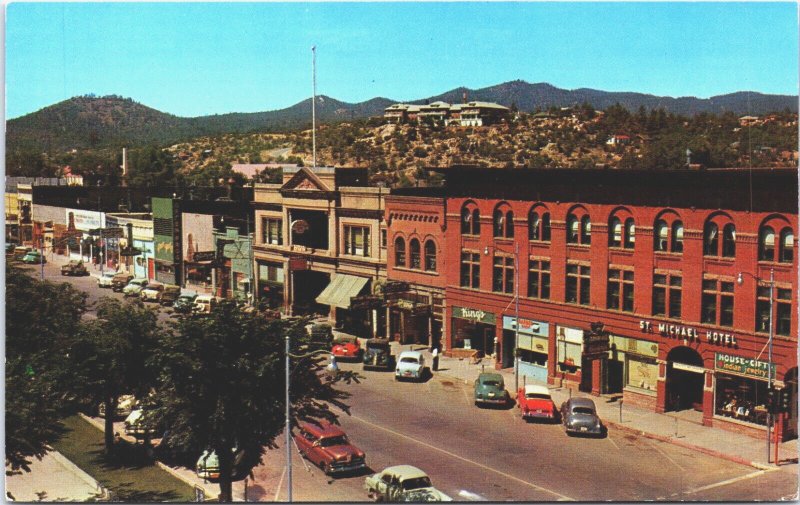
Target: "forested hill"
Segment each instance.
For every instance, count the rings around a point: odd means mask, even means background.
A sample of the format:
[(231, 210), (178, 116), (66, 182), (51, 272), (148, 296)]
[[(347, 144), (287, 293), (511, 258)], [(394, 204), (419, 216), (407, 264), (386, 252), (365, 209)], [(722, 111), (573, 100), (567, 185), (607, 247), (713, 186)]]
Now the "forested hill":
[[(119, 96), (96, 97), (89, 95), (72, 98), (7, 122), (7, 150), (31, 149), (38, 151), (57, 151), (76, 148), (130, 147), (151, 144), (165, 145), (201, 136), (230, 133), (291, 131), (310, 127), (311, 99), (305, 100), (285, 109), (251, 113), (233, 113), (187, 118), (171, 115)], [(525, 112), (588, 104), (601, 111), (618, 104), (633, 112), (642, 107), (649, 110), (662, 109), (669, 113), (691, 116), (701, 112), (757, 115), (785, 111), (798, 112), (798, 97), (783, 95), (768, 95), (752, 92), (741, 92), (701, 99), (690, 97), (674, 98), (627, 92), (608, 92), (590, 89), (564, 90), (545, 83), (533, 84), (518, 80), (480, 89), (457, 88), (437, 96), (405, 101), (420, 104), (441, 100), (451, 103), (461, 103), (463, 99), (495, 102)], [(325, 96), (318, 96), (316, 112), (320, 123), (331, 123), (380, 116), (387, 106), (398, 101), (380, 97), (356, 104), (347, 103)]]

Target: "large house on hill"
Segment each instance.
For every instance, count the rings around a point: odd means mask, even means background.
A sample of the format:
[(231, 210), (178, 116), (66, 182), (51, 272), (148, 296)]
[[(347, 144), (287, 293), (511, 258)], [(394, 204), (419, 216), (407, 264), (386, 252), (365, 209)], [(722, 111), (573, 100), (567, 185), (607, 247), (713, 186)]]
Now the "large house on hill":
[(385, 109), (384, 117), (389, 122), (401, 124), (403, 123), (420, 122), (427, 120), (442, 123), (446, 125), (465, 126), (481, 126), (499, 123), (510, 114), (510, 109), (504, 106), (490, 102), (473, 101), (461, 104), (451, 104), (441, 101), (437, 101), (426, 105), (394, 104)]

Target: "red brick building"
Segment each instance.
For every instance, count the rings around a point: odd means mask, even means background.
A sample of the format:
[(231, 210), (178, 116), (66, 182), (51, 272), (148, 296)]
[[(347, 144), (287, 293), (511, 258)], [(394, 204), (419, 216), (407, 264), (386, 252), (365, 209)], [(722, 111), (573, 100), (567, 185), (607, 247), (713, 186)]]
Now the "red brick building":
[[(794, 236), (798, 227), (796, 170), (713, 170), (697, 172), (644, 172), (592, 170), (514, 171), (454, 168), (446, 170), (444, 238), (446, 245), (438, 266), (444, 267), (446, 303), (443, 344), (446, 349), (465, 347), (495, 355), (498, 368), (514, 367), (514, 347), (518, 348), (520, 374), (558, 385), (569, 385), (600, 393), (619, 393), (628, 401), (660, 411), (693, 409), (701, 412), (704, 425), (720, 425), (756, 434), (765, 427), (770, 324), (774, 329), (772, 356), (774, 386), (791, 389), (793, 411), (797, 395), (797, 254)], [(601, 323), (610, 340), (608, 352), (590, 354), (586, 337), (593, 323)], [(388, 253), (390, 280), (396, 253), (391, 240)], [(515, 295), (519, 291), (519, 328)], [(769, 312), (770, 291), (773, 296), (773, 314)], [(796, 431), (794, 414), (788, 424)]]

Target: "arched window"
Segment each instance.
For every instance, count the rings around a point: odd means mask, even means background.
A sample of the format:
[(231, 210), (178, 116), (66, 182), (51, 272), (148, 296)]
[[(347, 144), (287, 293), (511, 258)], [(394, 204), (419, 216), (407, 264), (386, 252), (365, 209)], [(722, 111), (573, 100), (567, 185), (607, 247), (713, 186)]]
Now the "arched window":
[(497, 238), (504, 236), (505, 222), (505, 217), (504, 213), (501, 209), (497, 208), (493, 214), (493, 236)]
[(406, 267), (406, 248), (404, 239), (401, 237), (397, 237), (395, 241), (395, 265), (401, 267)]
[(658, 220), (655, 225), (654, 230), (654, 250), (659, 251), (668, 251), (669, 239), (669, 229), (667, 223), (663, 220)]
[(573, 214), (569, 214), (567, 217), (567, 230), (566, 228), (567, 236), (567, 242), (577, 244), (579, 240), (579, 222), (577, 217)]
[(429, 240), (425, 242), (424, 250), (425, 260), (425, 271), (436, 271), (437, 267), (436, 262), (436, 246), (433, 240)]
[(415, 269), (421, 269), (421, 257), (420, 242), (416, 239), (411, 239), (409, 247), (410, 251), (410, 268)]
[(622, 223), (619, 218), (615, 216), (610, 221), (608, 230), (609, 234), (609, 247), (621, 247), (622, 243), (623, 227)]
[(584, 215), (581, 219), (580, 232), (580, 240), (581, 244), (588, 245), (591, 241), (591, 224), (590, 219), (588, 215)]
[(624, 229), (624, 238), (623, 247), (627, 249), (633, 249), (635, 242), (635, 224), (633, 218), (629, 218), (625, 220)]
[(672, 225), (672, 231), (671, 235), (672, 239), (671, 248), (670, 247), (671, 252), (682, 253), (683, 251), (683, 243), (684, 229), (683, 225), (681, 221), (675, 221)]
[(736, 250), (735, 241), (736, 237), (735, 232), (735, 227), (733, 223), (729, 223), (724, 226), (723, 230), (722, 241), (722, 256), (731, 258), (735, 257), (735, 248)]
[(704, 237), (703, 241), (704, 247), (704, 255), (709, 255), (714, 256), (718, 255), (719, 231), (717, 224), (713, 222), (707, 222), (704, 228)]
[(541, 241), (550, 241), (551, 239), (550, 214), (546, 212), (542, 214), (541, 223)]
[(505, 238), (514, 238), (514, 218), (512, 210), (508, 210), (505, 215)]
[(461, 234), (471, 234), (471, 227), (472, 215), (471, 210), (467, 207), (463, 207), (461, 213)]
[(791, 228), (786, 227), (780, 232), (780, 244), (779, 261), (783, 263), (793, 263), (793, 257), (794, 237)]
[(540, 217), (538, 213), (532, 211), (529, 216), (528, 224), (529, 226), (529, 240), (534, 241), (542, 240), (541, 235), (541, 221)]
[(775, 261), (775, 231), (769, 226), (765, 226), (761, 228), (759, 235), (759, 260), (766, 261)]
[(480, 235), (480, 212), (474, 204), (467, 204), (462, 208), (461, 217), (461, 233), (469, 235)]

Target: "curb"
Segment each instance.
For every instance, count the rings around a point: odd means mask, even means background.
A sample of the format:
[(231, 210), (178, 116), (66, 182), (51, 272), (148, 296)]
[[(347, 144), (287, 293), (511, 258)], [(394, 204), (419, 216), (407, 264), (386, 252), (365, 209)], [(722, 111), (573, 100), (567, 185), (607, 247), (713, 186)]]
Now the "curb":
[(218, 499), (218, 492), (209, 491), (207, 486), (199, 484), (195, 481), (179, 472), (175, 469), (157, 460), (155, 462), (158, 467), (172, 475), (174, 477), (193, 488), (200, 487), (203, 489), (207, 500), (212, 499)]
[(52, 450), (48, 454), (61, 465), (67, 469), (87, 484), (94, 487), (101, 496), (108, 496), (108, 491), (95, 479), (56, 450)]

